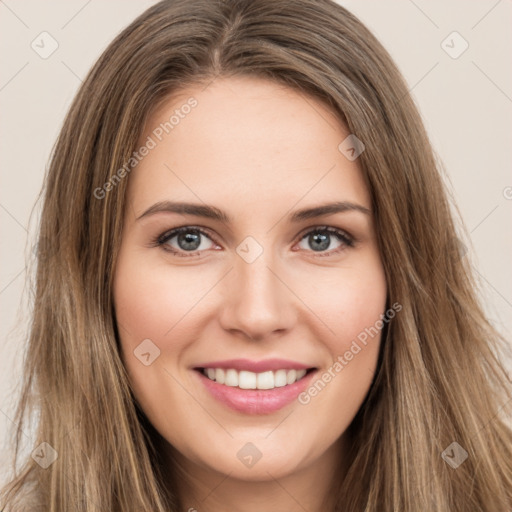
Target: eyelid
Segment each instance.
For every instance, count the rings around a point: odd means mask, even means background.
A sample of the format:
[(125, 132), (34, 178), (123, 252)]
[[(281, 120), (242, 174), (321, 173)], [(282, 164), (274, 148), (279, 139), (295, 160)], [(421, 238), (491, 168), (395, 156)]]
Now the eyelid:
[(305, 228), (298, 236), (298, 241), (302, 240), (305, 236), (311, 232), (322, 231), (326, 231), (330, 233), (339, 234), (343, 235), (345, 237), (355, 243), (356, 241), (355, 237), (345, 230), (344, 229), (329, 225), (315, 225)]
[(219, 245), (208, 229), (200, 226), (192, 225), (185, 225), (179, 227), (173, 228), (166, 231), (157, 237), (157, 241), (164, 243), (175, 236), (185, 231), (192, 231), (194, 230), (199, 232), (210, 239), (218, 245)]

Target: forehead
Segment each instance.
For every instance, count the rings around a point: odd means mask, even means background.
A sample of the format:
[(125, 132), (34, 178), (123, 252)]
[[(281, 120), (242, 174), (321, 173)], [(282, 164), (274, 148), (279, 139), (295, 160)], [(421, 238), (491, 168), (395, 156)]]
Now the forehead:
[(285, 86), (259, 78), (239, 77), (218, 79), (206, 86), (196, 86), (181, 90), (161, 104), (152, 114), (139, 141), (139, 147), (146, 145), (151, 147), (130, 174), (129, 197), (137, 213), (150, 202), (197, 199), (222, 207), (247, 208), (252, 205), (275, 207), (279, 205), (290, 207), (301, 198), (309, 198), (311, 203), (320, 200), (355, 200), (369, 207), (369, 198), (357, 161), (349, 161), (337, 147), (350, 134), (334, 113), (320, 101)]

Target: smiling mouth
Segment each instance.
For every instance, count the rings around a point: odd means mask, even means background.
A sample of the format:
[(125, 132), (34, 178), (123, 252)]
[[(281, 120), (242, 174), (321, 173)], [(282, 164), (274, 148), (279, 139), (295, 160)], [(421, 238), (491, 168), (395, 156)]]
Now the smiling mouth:
[(302, 369), (281, 369), (274, 371), (266, 371), (258, 373), (244, 370), (217, 368), (194, 368), (210, 380), (229, 387), (247, 390), (269, 390), (289, 386), (301, 380), (308, 374), (316, 370), (316, 368)]

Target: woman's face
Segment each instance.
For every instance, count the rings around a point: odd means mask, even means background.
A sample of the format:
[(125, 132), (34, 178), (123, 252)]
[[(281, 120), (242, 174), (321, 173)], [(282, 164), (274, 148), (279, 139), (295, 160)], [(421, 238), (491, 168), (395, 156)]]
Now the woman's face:
[(386, 284), (375, 235), (369, 194), (350, 143), (349, 133), (322, 103), (264, 79), (244, 78), (216, 79), (210, 86), (182, 90), (153, 114), (140, 141), (136, 167), (130, 172), (124, 232), (115, 274), (114, 295), (124, 363), (128, 371), (136, 398), (152, 424), (190, 468), (219, 472), (249, 481), (280, 477), (308, 468), (319, 469), (339, 457), (343, 434), (363, 402), (376, 369), (381, 334), (375, 332), (386, 306)]

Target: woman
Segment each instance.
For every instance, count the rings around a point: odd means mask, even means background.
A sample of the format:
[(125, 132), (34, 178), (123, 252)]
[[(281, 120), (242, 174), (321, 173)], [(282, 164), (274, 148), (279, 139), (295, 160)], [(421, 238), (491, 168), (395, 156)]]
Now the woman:
[(510, 383), (496, 353), (503, 341), (483, 315), (467, 263), (462, 257), (447, 198), (425, 131), (404, 82), (386, 51), (354, 16), (331, 1), (240, 1), (172, 0), (151, 7), (116, 38), (94, 66), (75, 99), (58, 140), (47, 178), (41, 223), (35, 306), (19, 420), (32, 409), (39, 411), (38, 437), (30, 458), (2, 494), (5, 510), (86, 511), (254, 510), (413, 511), (506, 511), (512, 506), (512, 432), (499, 413), (510, 407)]

